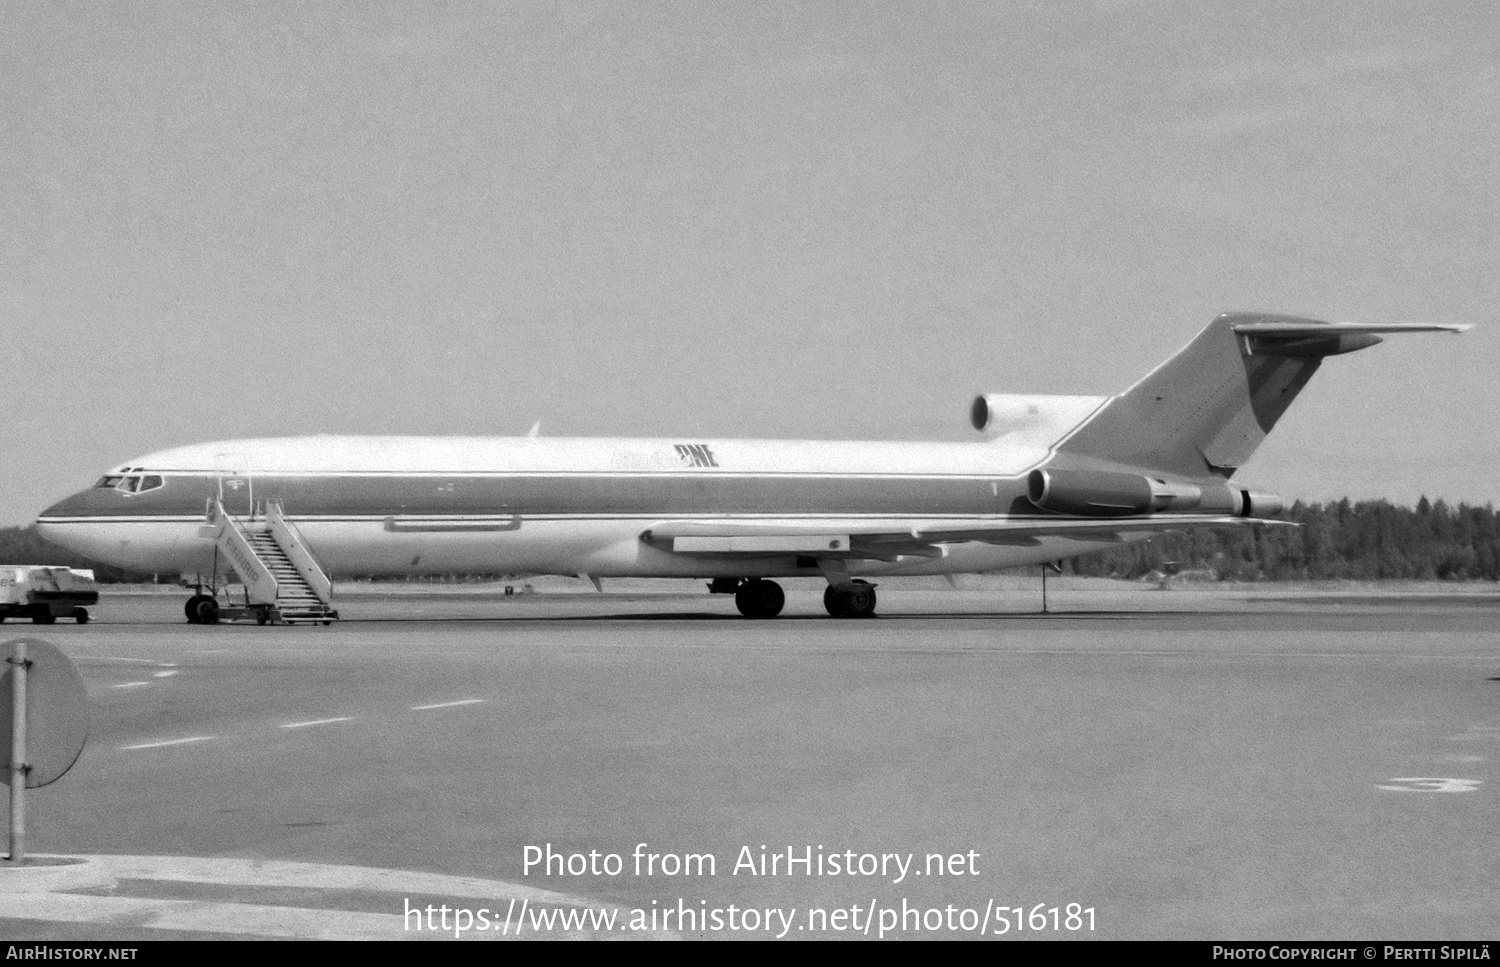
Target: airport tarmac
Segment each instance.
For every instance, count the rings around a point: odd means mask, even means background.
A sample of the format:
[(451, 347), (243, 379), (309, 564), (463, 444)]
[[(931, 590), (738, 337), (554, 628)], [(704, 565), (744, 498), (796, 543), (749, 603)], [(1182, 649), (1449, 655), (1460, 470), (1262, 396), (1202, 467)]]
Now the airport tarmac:
[[(678, 581), (582, 592), (579, 583), (537, 583), (538, 594), (503, 597), (494, 587), (355, 588), (339, 602), (345, 620), (331, 627), (188, 626), (180, 615), (185, 593), (106, 594), (89, 626), (6, 624), (0, 639), (34, 634), (59, 644), (81, 669), (92, 705), (90, 742), (72, 773), (30, 795), (30, 850), (89, 857), (98, 879), (0, 890), (0, 936), (7, 940), (133, 940), (175, 937), (449, 937), (467, 909), (470, 939), (544, 935), (921, 938), (1490, 939), (1500, 930), (1494, 859), (1500, 852), (1500, 596), (1487, 587), (1173, 589), (1054, 578), (1044, 616), (1034, 575), (947, 585), (911, 581), (881, 585), (881, 617), (857, 622), (826, 617), (812, 582), (788, 582), (788, 612), (771, 622), (740, 619), (731, 601)], [(534, 917), (547, 908), (615, 913), (571, 932)], [(413, 930), (409, 910), (450, 907), (449, 929)]]

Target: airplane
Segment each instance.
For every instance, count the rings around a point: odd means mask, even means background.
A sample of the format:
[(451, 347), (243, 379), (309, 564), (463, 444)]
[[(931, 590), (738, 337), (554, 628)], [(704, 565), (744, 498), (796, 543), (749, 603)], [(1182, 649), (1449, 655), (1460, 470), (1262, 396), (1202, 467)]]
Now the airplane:
[[(731, 593), (746, 618), (775, 618), (786, 601), (777, 579), (806, 577), (825, 581), (824, 606), (833, 617), (869, 617), (877, 610), (875, 578), (890, 575), (950, 575), (1043, 564), (1182, 529), (1274, 526), (1283, 502), (1276, 494), (1244, 488), (1231, 480), (1326, 358), (1366, 348), (1392, 333), (1464, 331), (1468, 325), (1332, 323), (1284, 315), (1222, 313), (1179, 352), (1117, 397), (987, 394), (974, 399), (969, 420), (985, 437), (969, 443), (662, 438), (460, 437), (313, 436), (209, 442), (134, 457), (40, 514), (36, 526), (45, 540), (132, 571), (199, 574), (197, 593), (183, 607), (190, 622), (213, 623), (220, 615), (219, 591), (232, 572), (246, 584), (246, 603), (266, 622), (271, 600), (297, 579), (261, 575), (252, 596), (250, 575), (268, 554), (246, 549), (271, 529), (310, 584), (342, 576), (453, 572), (564, 574), (591, 579), (619, 576), (707, 578), (710, 592)], [(327, 603), (312, 619), (337, 617)], [(225, 542), (242, 531), (249, 545)]]

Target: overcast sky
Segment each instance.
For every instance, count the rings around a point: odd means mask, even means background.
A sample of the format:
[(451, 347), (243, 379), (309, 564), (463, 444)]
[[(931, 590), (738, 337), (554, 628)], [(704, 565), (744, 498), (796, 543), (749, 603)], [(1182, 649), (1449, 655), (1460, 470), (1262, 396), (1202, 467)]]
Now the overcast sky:
[(317, 433), (522, 434), (537, 420), (549, 435), (969, 439), (968, 406), (975, 392), (1117, 393), (1227, 309), (1264, 309), (1336, 320), (1477, 322), (1466, 336), (1414, 336), (1328, 362), (1238, 480), (1291, 497), (1500, 502), (1500, 397), (1500, 8), (1490, 2), (1206, 3), (262, 3), (10, 3), (0, 4), (0, 311), (4, 316), (0, 523), (20, 523), (132, 455), (208, 439)]

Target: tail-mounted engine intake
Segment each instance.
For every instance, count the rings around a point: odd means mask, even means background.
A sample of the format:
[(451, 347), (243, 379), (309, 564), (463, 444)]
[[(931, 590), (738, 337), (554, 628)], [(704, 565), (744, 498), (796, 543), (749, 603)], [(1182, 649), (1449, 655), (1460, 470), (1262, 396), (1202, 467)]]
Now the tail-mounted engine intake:
[(970, 421), (975, 428), (993, 437), (1004, 436), (1015, 442), (1033, 441), (1039, 444), (1049, 444), (1060, 438), (1099, 409), (1110, 398), (1085, 396), (1002, 394), (988, 394), (976, 397), (970, 409)]
[(1135, 474), (1037, 469), (1028, 476), (1028, 500), (1040, 509), (1072, 515), (1103, 517), (1129, 516), (1167, 511), (1192, 511), (1246, 517), (1261, 517), (1277, 513), (1284, 507), (1280, 496), (1240, 489), (1221, 483), (1195, 484)]

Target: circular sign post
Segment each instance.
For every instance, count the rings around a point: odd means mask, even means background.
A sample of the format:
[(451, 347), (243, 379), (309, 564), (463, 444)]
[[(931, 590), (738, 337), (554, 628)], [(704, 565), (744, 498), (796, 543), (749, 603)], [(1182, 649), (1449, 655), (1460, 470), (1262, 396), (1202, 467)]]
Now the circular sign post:
[(63, 776), (79, 757), (89, 731), (86, 692), (80, 674), (62, 651), (43, 639), (21, 638), (0, 645), (6, 664), (4, 676), (0, 678), (0, 752), (8, 752), (9, 765), (2, 778), (11, 787), (10, 862), (18, 864), (24, 862), (24, 789), (44, 786)]

